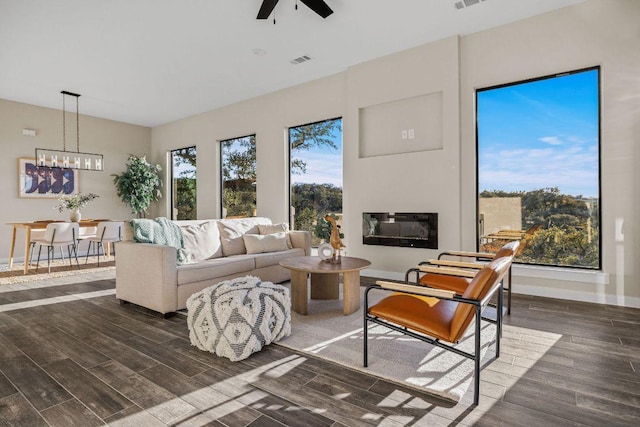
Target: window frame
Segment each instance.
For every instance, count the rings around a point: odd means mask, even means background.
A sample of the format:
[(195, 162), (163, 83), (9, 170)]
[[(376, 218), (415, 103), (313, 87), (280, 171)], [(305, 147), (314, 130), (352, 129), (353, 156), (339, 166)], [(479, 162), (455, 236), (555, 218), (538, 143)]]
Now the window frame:
[[(218, 140), (218, 145), (220, 154), (219, 159), (219, 174), (220, 182), (219, 186), (220, 208), (220, 218), (225, 220), (224, 211), (224, 186), (225, 180), (223, 175), (224, 165), (224, 158), (223, 143), (234, 140), (239, 140), (253, 137), (256, 150), (256, 161), (255, 159), (256, 170), (257, 172), (257, 133), (252, 133), (242, 136), (229, 138)], [(257, 209), (257, 174), (256, 176), (256, 211)]]
[(478, 99), (478, 95), (482, 92), (546, 80), (592, 71), (597, 71), (597, 123), (598, 129), (597, 133), (598, 143), (598, 205), (597, 209), (599, 222), (598, 237), (598, 266), (593, 268), (584, 266), (558, 265), (535, 263), (526, 263), (515, 260), (513, 262), (521, 266), (534, 266), (551, 268), (556, 269), (570, 269), (584, 271), (603, 271), (603, 251), (602, 242), (603, 238), (602, 215), (602, 207), (603, 203), (602, 190), (602, 70), (600, 65), (593, 66), (526, 79), (513, 82), (478, 88), (474, 89), (475, 151), (475, 242), (476, 251), (480, 251), (480, 216), (479, 208), (480, 196), (479, 166), (480, 161), (479, 148)]
[[(287, 127), (286, 130), (286, 140), (288, 157), (287, 158), (287, 167), (288, 173), (287, 177), (288, 191), (287, 207), (288, 207), (287, 217), (290, 225), (290, 229), (294, 231), (294, 218), (292, 212), (292, 183), (291, 174), (292, 169), (291, 167), (292, 161), (291, 138), (290, 129), (304, 126), (308, 126), (330, 121), (341, 120), (341, 127), (344, 123), (344, 120), (342, 116), (336, 116), (336, 117), (305, 123)], [(344, 163), (344, 132), (341, 131), (342, 155), (342, 159)], [(343, 187), (344, 185), (344, 175), (343, 177)]]
[[(175, 202), (176, 202), (174, 183), (175, 183), (174, 168), (174, 153), (178, 151), (191, 149), (192, 147), (196, 152), (196, 190), (197, 188), (197, 145), (193, 145), (169, 150), (170, 166), (170, 197), (169, 204), (170, 214), (171, 220), (177, 220), (174, 216)], [(197, 189), (196, 191), (196, 218), (197, 216)]]

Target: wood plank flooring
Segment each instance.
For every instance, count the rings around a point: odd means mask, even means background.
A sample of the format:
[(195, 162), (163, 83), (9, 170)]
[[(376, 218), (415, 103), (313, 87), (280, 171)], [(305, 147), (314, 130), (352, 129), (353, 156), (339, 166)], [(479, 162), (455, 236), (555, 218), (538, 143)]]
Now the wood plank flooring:
[[(526, 296), (514, 294), (512, 315), (506, 317), (501, 358), (485, 363), (482, 375), (480, 406), (471, 406), (471, 391), (457, 404), (305, 354), (273, 345), (241, 362), (233, 363), (190, 346), (185, 316), (178, 315), (166, 320), (136, 306), (120, 306), (113, 295), (114, 279), (84, 283), (8, 291), (0, 289), (0, 426), (197, 426), (426, 426), (469, 425), (492, 426), (609, 426), (640, 425), (640, 310)], [(374, 279), (362, 277), (363, 285)], [(86, 299), (69, 299), (86, 294)]]

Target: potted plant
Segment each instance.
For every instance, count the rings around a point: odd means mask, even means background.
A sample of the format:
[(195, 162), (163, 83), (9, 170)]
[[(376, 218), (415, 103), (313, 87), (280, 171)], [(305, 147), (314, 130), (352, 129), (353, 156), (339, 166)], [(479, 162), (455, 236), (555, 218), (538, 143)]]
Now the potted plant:
[(60, 213), (66, 210), (70, 210), (70, 220), (73, 222), (79, 222), (81, 219), (81, 214), (80, 209), (87, 205), (91, 201), (99, 197), (99, 196), (93, 193), (84, 194), (80, 193), (70, 196), (62, 196), (58, 198), (60, 203), (55, 207)]
[(130, 206), (133, 213), (137, 214), (138, 218), (144, 218), (148, 208), (153, 201), (159, 200), (162, 196), (161, 192), (162, 182), (160, 175), (161, 167), (159, 164), (153, 165), (146, 160), (146, 156), (138, 157), (130, 154), (128, 161), (126, 171), (121, 174), (112, 174), (118, 195), (124, 203)]

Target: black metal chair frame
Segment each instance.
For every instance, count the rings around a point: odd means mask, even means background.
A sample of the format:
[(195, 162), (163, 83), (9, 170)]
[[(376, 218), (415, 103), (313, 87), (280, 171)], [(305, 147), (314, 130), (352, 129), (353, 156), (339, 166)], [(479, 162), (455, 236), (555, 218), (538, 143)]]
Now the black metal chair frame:
[[(507, 273), (507, 279), (508, 287), (504, 287), (504, 291), (506, 291), (507, 295), (507, 309), (506, 314), (511, 315), (512, 287), (512, 266), (510, 266)], [(419, 284), (419, 280), (421, 271), (417, 268), (414, 267), (406, 271), (404, 281), (405, 279), (405, 283), (412, 283)], [(471, 257), (478, 259), (476, 260), (490, 261), (493, 259), (480, 256), (469, 256), (457, 254), (447, 252), (443, 252), (438, 255), (438, 260), (441, 260), (443, 256)], [(415, 282), (409, 282), (409, 275), (412, 273), (416, 273), (416, 278)], [(423, 261), (417, 265), (430, 265), (429, 261)], [(447, 274), (443, 272), (442, 274)]]
[[(494, 321), (485, 319), (496, 325), (496, 358), (500, 357), (500, 341), (502, 333), (502, 326), (503, 286), (502, 279), (497, 284), (492, 287), (485, 297), (481, 300), (468, 299), (457, 296), (452, 298), (442, 297), (435, 297), (442, 300), (449, 300), (464, 304), (470, 304), (474, 306), (475, 312), (475, 349), (474, 353), (465, 352), (448, 344), (443, 343), (440, 339), (430, 337), (420, 333), (412, 331), (405, 327), (397, 325), (369, 314), (369, 292), (374, 289), (395, 292), (395, 290), (385, 289), (379, 285), (372, 285), (368, 286), (365, 292), (364, 303), (365, 307), (364, 314), (364, 343), (363, 366), (368, 367), (368, 322), (372, 322), (422, 341), (442, 348), (467, 358), (474, 360), (475, 364), (474, 369), (474, 405), (478, 405), (479, 401), (481, 349), (481, 329), (482, 311), (497, 290), (498, 292), (498, 302), (497, 319)], [(407, 292), (403, 291), (402, 293), (424, 296), (425, 292)], [(415, 285), (407, 282), (404, 284)]]

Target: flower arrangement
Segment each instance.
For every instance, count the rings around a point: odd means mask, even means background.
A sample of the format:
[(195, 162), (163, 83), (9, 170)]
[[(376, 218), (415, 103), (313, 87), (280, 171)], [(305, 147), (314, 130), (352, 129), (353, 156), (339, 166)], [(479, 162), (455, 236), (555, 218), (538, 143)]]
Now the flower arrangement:
[(59, 204), (55, 207), (59, 212), (63, 212), (65, 210), (77, 210), (85, 206), (90, 202), (95, 199), (99, 197), (99, 196), (93, 193), (83, 194), (79, 193), (71, 196), (62, 196), (58, 198)]

